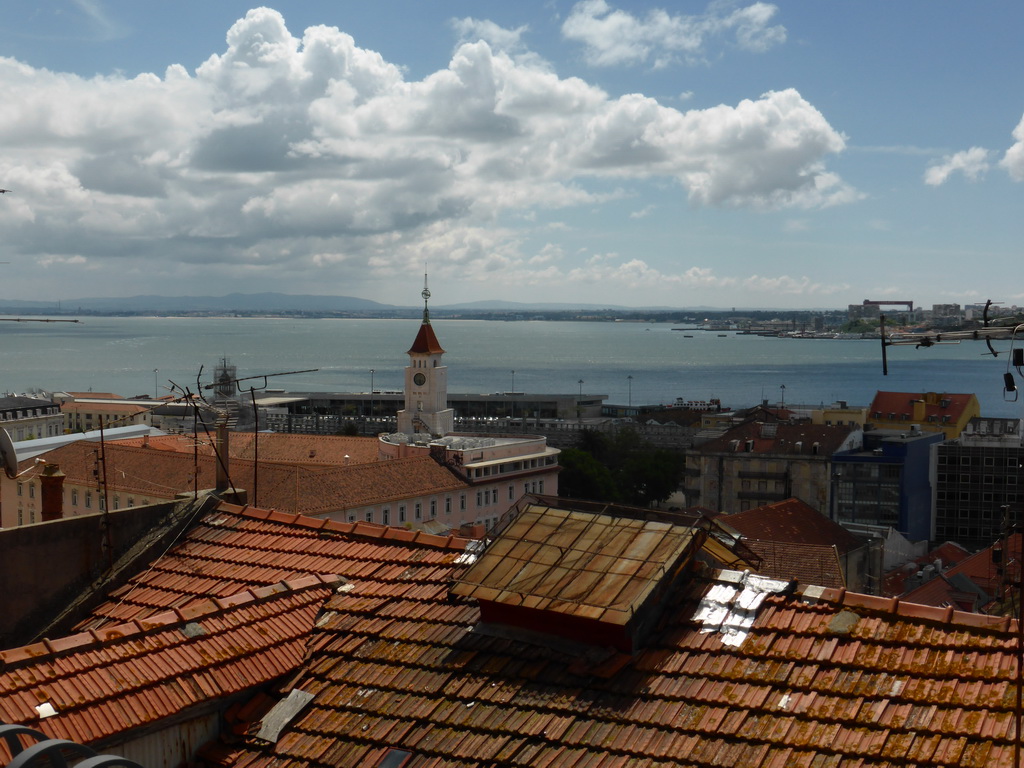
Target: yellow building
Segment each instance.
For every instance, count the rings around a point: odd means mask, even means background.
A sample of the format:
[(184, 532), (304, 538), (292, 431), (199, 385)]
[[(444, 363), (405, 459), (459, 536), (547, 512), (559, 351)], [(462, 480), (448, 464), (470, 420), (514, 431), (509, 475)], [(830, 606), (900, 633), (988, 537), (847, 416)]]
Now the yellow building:
[(878, 391), (868, 410), (868, 420), (875, 428), (908, 429), (914, 424), (924, 432), (942, 432), (948, 440), (958, 438), (972, 418), (980, 417), (980, 404), (974, 394), (904, 393)]

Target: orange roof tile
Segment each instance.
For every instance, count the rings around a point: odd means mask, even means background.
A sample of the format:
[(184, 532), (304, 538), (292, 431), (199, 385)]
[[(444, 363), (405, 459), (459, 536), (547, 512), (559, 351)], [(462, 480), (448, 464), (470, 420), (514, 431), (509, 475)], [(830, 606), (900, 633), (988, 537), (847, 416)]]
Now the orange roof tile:
[[(222, 600), (205, 598), (182, 610), (168, 610), (132, 622), (0, 652), (0, 721), (26, 725), (52, 737), (87, 744), (168, 718), (189, 707), (265, 684), (297, 667), (306, 650), (306, 642), (320, 608), (339, 580), (332, 576), (304, 576), (288, 583), (250, 589)], [(0, 757), (10, 758), (5, 745), (0, 742)], [(48, 704), (54, 715), (36, 708)]]
[[(952, 605), (968, 609), (966, 603), (970, 603), (987, 614), (989, 605), (995, 604), (991, 610), (997, 609), (1006, 592), (1008, 585), (1020, 578), (1020, 565), (1024, 560), (1024, 535), (1015, 532), (1007, 540), (968, 557), (936, 574), (928, 581), (909, 590), (903, 595), (903, 599), (935, 606)], [(910, 584), (914, 580), (907, 578), (906, 583)]]
[(862, 546), (862, 542), (856, 536), (809, 505), (795, 497), (786, 500), (727, 515), (720, 515), (715, 519), (752, 539), (837, 547), (840, 552), (844, 553)]
[(883, 420), (892, 412), (898, 417), (905, 412), (912, 419), (913, 409), (912, 402), (924, 401), (925, 417), (948, 415), (956, 422), (975, 398), (975, 394), (952, 394), (889, 392), (877, 391), (869, 409), (869, 417), (876, 412), (882, 414)]
[(357, 584), (370, 575), (403, 581), (444, 571), (462, 554), (469, 540), (451, 536), (441, 536), (365, 523), (345, 523), (221, 503), (216, 511), (199, 522), (173, 551), (110, 595), (108, 601), (93, 610), (93, 616), (77, 625), (79, 630), (97, 629), (116, 623), (142, 618), (169, 608), (184, 608), (209, 598), (226, 597), (254, 587), (280, 583), (312, 573), (337, 573)]
[[(228, 470), (234, 487), (252, 491), (258, 479), (256, 500), (262, 506), (306, 514), (324, 514), (432, 494), (458, 491), (469, 487), (466, 482), (427, 455), (346, 466), (311, 467), (265, 462), (261, 453), (258, 474), (254, 476), (254, 462), (233, 458)], [(119, 441), (107, 443), (104, 448), (107, 486), (110, 491), (133, 494), (153, 499), (172, 499), (178, 494), (215, 486), (216, 460), (212, 454), (193, 455), (188, 453), (130, 446)], [(99, 449), (96, 443), (76, 442), (53, 450), (41, 456), (48, 462), (58, 464), (65, 475), (66, 485), (95, 485), (94, 471)], [(43, 471), (29, 460), (21, 464), (26, 480)]]
[[(409, 542), (378, 526), (346, 525), (221, 504), (168, 553), (114, 595), (90, 623), (100, 634), (108, 626), (161, 613), (169, 602), (185, 616), (210, 595), (225, 596), (314, 569), (345, 577), (345, 589), (331, 594), (308, 638), (308, 656), (276, 695), (299, 689), (313, 700), (270, 742), (258, 739), (241, 723), (230, 738), (203, 750), (206, 764), (239, 768), (377, 765), (391, 749), (407, 753), (404, 768), (444, 765), (589, 766), (824, 766), (1010, 768), (1013, 751), (1017, 624), (1007, 620), (825, 588), (781, 584), (762, 591), (746, 573), (686, 571), (681, 588), (663, 594), (663, 609), (647, 644), (630, 656), (591, 646), (540, 643), (507, 629), (480, 626), (477, 601), (452, 594), (449, 585), (474, 559), (463, 541), (414, 534)], [(256, 718), (268, 703), (262, 698), (245, 709)]]
[(62, 411), (69, 412), (122, 413), (142, 413), (149, 410), (148, 407), (121, 400), (123, 401), (98, 403), (94, 402), (87, 402), (65, 401), (60, 406)]
[[(262, 433), (232, 432), (229, 438), (229, 453), (231, 457), (251, 460), (258, 454), (259, 461), (306, 465), (322, 465), (345, 466), (378, 461), (378, 442), (377, 438), (275, 433)], [(194, 437), (183, 435), (164, 435), (118, 441), (125, 445), (162, 450), (170, 450), (190, 454), (197, 450), (205, 455), (214, 455), (211, 439), (200, 439), (197, 447)]]
[[(731, 428), (721, 435), (700, 445), (697, 450), (701, 453), (737, 452), (734, 441), (739, 441), (738, 452), (811, 456), (814, 444), (818, 444), (817, 454), (825, 458), (841, 448), (844, 442), (857, 427), (783, 423), (748, 422)], [(749, 440), (752, 444), (752, 450), (748, 450), (746, 445)]]
[[(601, 649), (548, 646), (478, 626), (477, 602), (450, 594), (447, 582), (464, 568), (452, 557), (412, 566), (401, 545), (383, 555), (383, 540), (362, 541), (372, 566), (349, 559), (338, 571), (353, 573), (352, 589), (333, 596), (312, 635), (310, 660), (293, 685), (314, 698), (273, 744), (248, 738), (238, 745), (221, 744), (205, 752), (206, 760), (226, 766), (374, 765), (390, 748), (406, 751), (409, 768), (442, 764), (756, 766), (828, 765), (1009, 767), (1012, 753), (1015, 625), (1008, 621), (818, 587), (767, 595), (738, 644), (697, 618), (700, 602), (714, 590), (742, 583), (741, 573), (690, 577), (689, 587), (669, 596), (660, 626), (648, 646), (596, 676), (593, 663), (576, 664), (587, 653), (600, 657)], [(285, 521), (258, 533), (252, 518), (229, 513), (230, 536), (242, 547), (229, 560), (241, 558), (245, 547), (254, 547), (264, 568), (280, 559), (248, 536), (282, 535)], [(189, 552), (201, 546), (199, 537), (181, 545), (171, 559), (186, 558), (189, 578), (222, 573), (218, 558), (206, 560)], [(735, 596), (722, 602), (723, 612), (735, 606)], [(384, 565), (392, 557), (403, 557), (403, 564)]]

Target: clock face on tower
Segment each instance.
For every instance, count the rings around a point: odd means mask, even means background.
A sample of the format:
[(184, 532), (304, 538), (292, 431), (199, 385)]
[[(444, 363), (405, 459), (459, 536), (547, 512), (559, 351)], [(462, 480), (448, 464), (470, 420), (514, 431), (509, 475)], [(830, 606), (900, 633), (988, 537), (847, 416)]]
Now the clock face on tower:
[(426, 376), (422, 373), (416, 373), (413, 378), (414, 383), (418, 386), (424, 385), (426, 381)]

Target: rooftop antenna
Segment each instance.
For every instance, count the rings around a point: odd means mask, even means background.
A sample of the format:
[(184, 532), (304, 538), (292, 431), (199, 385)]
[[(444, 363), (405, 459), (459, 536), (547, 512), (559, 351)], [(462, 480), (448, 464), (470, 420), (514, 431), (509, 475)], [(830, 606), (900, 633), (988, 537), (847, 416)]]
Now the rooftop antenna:
[(429, 315), (428, 302), (431, 295), (428, 286), (428, 276), (426, 270), (424, 273), (424, 287), (421, 293), (421, 295), (424, 301), (423, 322), (425, 324), (430, 324)]
[[(315, 372), (320, 369), (307, 369), (237, 378), (229, 378), (225, 373), (227, 362), (225, 358), (220, 369), (222, 373), (213, 383), (205, 385), (201, 389), (214, 389), (220, 397), (211, 405), (200, 393), (200, 397), (207, 407), (217, 415), (216, 426), (215, 452), (217, 457), (217, 476), (216, 489), (218, 493), (226, 490), (229, 485), (235, 490), (228, 474), (228, 428), (237, 413), (237, 402), (226, 399), (232, 385), (240, 394), (243, 390), (240, 382), (262, 380), (261, 385), (251, 384), (247, 389), (252, 401), (255, 420), (253, 443), (253, 476), (252, 505), (257, 506), (258, 484), (258, 452), (259, 418), (255, 398), (255, 391), (267, 389), (269, 377)], [(199, 387), (197, 375), (197, 389)]]

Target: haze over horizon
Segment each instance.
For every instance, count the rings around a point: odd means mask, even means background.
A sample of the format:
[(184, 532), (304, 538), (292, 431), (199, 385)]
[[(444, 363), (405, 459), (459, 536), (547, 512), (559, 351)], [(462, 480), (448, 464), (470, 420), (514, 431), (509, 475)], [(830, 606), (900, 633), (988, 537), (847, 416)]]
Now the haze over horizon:
[(457, 0), (437, 5), (401, 0), (379, 4), (280, 1), (262, 9), (242, 2), (145, 4), (125, 0), (63, 1), (39, 6), (0, 0), (5, 22), (0, 32), (0, 188), (0, 280), (0, 299), (44, 300), (149, 294), (201, 296), (267, 292), (348, 295), (399, 306), (415, 305), (425, 268), (438, 306), (491, 300), (645, 307), (839, 308), (868, 299), (909, 299), (920, 305), (991, 300), (1021, 304), (1024, 289), (1006, 280), (1019, 269), (1024, 185), (1024, 99), (1011, 89), (1024, 65), (1024, 6), (929, 3), (796, 4), (723, 0), (686, 4), (554, 0), (493, 6)]

